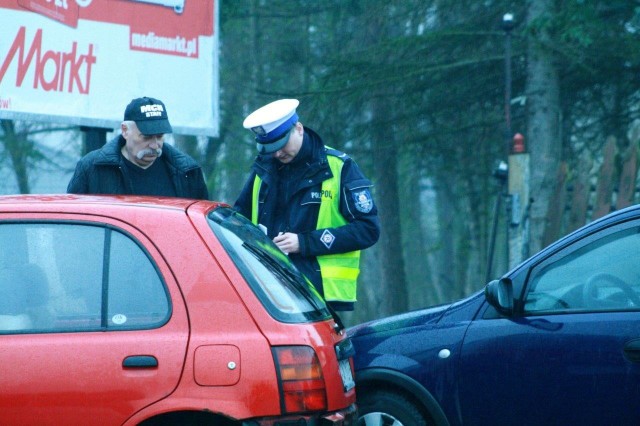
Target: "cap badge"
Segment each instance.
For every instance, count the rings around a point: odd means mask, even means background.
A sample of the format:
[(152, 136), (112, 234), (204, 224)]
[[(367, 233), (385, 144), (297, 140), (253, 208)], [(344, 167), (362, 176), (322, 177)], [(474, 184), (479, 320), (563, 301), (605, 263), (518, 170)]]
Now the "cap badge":
[(260, 136), (265, 136), (267, 133), (264, 128), (265, 127), (259, 126), (255, 126), (257, 127), (252, 127), (251, 130), (256, 134)]

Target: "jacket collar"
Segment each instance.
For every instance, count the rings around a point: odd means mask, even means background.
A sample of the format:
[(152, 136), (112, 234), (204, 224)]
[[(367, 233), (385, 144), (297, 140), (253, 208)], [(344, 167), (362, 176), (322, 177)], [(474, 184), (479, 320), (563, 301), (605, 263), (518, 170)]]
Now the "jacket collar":
[[(107, 143), (97, 152), (96, 165), (117, 166), (123, 165), (125, 160), (120, 151), (126, 142), (122, 135), (119, 135)], [(186, 173), (200, 167), (195, 161), (172, 146), (168, 144), (163, 144), (163, 153), (159, 160), (162, 159), (166, 162), (179, 173)]]

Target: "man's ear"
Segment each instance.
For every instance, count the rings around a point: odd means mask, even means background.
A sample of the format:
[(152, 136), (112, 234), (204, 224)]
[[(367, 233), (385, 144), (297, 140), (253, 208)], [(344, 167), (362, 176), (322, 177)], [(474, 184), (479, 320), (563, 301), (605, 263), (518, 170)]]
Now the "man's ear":
[(124, 138), (125, 134), (128, 130), (128, 124), (126, 122), (122, 122), (121, 125), (121, 133)]

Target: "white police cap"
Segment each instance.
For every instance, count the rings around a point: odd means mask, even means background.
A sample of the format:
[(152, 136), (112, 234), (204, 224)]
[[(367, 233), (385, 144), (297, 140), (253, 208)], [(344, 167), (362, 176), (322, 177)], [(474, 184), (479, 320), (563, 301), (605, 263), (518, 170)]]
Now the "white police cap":
[(268, 154), (273, 153), (283, 148), (289, 139), (285, 137), (289, 134), (289, 130), (297, 123), (298, 119), (296, 112), (299, 102), (297, 99), (282, 99), (270, 103), (258, 109), (245, 118), (242, 126), (247, 129), (251, 129), (256, 135), (257, 148), (260, 154)]

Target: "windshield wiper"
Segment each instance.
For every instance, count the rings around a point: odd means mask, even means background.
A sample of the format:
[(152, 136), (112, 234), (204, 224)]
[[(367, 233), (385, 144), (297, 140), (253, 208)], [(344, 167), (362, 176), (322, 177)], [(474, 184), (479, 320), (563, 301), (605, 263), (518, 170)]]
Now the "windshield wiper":
[[(304, 296), (307, 301), (318, 310), (322, 310), (323, 306), (317, 304), (318, 300), (310, 294), (311, 290), (307, 286), (302, 284), (300, 280), (306, 280), (303, 276), (299, 277), (292, 271), (281, 264), (264, 249), (254, 244), (244, 241), (243, 246), (274, 273), (296, 287), (300, 293)], [(334, 319), (336, 332), (340, 334), (345, 327), (341, 319), (335, 310), (329, 304), (325, 302), (324, 307)]]
[(243, 246), (276, 275), (288, 283), (292, 284), (316, 310), (323, 310), (323, 306), (318, 304), (318, 299), (314, 298), (310, 293), (310, 289), (300, 281), (304, 279), (304, 278), (298, 276), (292, 271), (281, 264), (268, 253), (267, 251), (256, 245), (245, 241), (243, 242)]

